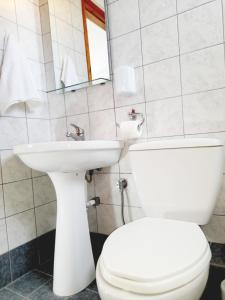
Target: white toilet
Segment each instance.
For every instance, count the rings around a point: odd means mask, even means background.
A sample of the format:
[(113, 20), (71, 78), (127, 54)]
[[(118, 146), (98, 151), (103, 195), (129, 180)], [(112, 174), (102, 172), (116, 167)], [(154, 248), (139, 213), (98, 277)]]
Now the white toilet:
[(211, 257), (211, 252), (207, 241), (199, 226), (208, 223), (214, 208), (222, 177), (223, 169), (223, 144), (217, 139), (179, 139), (142, 143), (133, 145), (129, 148), (131, 164), (141, 204), (146, 217), (123, 226), (113, 232), (106, 241), (97, 265), (96, 278), (100, 296), (102, 300), (199, 300), (206, 285)]

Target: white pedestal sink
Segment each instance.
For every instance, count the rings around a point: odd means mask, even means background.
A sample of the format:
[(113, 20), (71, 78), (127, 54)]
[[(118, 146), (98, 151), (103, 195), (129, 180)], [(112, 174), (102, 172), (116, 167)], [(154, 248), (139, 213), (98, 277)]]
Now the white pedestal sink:
[(22, 161), (30, 167), (43, 172), (47, 172), (53, 183), (56, 191), (57, 199), (57, 214), (56, 237), (54, 265), (53, 290), (56, 295), (61, 296), (69, 296), (78, 293), (89, 285), (95, 279), (95, 272), (94, 261), (91, 246), (86, 209), (87, 194), (86, 189), (85, 174), (86, 170), (94, 169), (114, 165), (119, 159), (121, 148), (119, 141), (73, 141), (71, 142), (55, 142), (35, 144), (19, 145), (14, 147), (14, 153), (18, 155)]

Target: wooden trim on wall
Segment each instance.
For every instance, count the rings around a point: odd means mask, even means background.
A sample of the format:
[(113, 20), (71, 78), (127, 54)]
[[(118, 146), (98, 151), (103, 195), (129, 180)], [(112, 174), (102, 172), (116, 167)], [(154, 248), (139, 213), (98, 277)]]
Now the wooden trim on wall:
[(92, 80), (91, 60), (90, 55), (89, 41), (88, 37), (87, 20), (88, 19), (90, 20), (103, 29), (106, 30), (105, 21), (105, 13), (103, 10), (90, 0), (82, 0), (82, 10), (83, 20), (84, 36), (85, 46), (86, 56), (87, 66), (88, 76), (88, 80)]

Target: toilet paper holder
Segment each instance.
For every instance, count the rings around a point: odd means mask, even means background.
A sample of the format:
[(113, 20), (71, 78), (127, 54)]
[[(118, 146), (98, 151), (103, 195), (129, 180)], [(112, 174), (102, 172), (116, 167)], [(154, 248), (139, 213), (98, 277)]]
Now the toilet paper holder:
[[(139, 113), (134, 110), (136, 109), (132, 109), (131, 112), (128, 113), (129, 119), (133, 121), (136, 121), (138, 116), (140, 116), (141, 117), (140, 124), (138, 124), (138, 129), (140, 130), (145, 121), (145, 119), (143, 113)], [(119, 123), (116, 123), (116, 125), (119, 129), (120, 126)]]

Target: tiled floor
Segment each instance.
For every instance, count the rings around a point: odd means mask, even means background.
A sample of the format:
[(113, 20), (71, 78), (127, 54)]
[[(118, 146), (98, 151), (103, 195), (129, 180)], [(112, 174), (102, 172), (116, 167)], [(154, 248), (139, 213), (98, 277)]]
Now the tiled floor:
[[(52, 263), (48, 263), (39, 270), (34, 270), (24, 275), (1, 290), (0, 291), (0, 300), (54, 300), (62, 299), (73, 300), (100, 300), (100, 298), (97, 291), (97, 287), (94, 281), (88, 288), (76, 295), (71, 297), (58, 297), (53, 294), (52, 289)], [(209, 278), (207, 286), (201, 300), (221, 300), (220, 293), (220, 284), (223, 279), (225, 279), (225, 268), (220, 267), (216, 266), (211, 266)]]
[[(78, 294), (74, 296), (68, 297), (59, 297), (54, 295), (52, 291), (52, 278), (51, 272), (45, 273), (41, 270), (34, 270), (29, 272), (23, 276), (13, 282), (4, 288), (0, 290), (0, 300), (23, 300), (27, 299), (32, 300), (56, 300), (60, 299), (60, 300), (64, 299), (73, 300), (100, 300), (100, 297), (98, 295), (96, 283), (94, 282), (86, 289)], [(48, 266), (45, 267), (48, 269)]]

